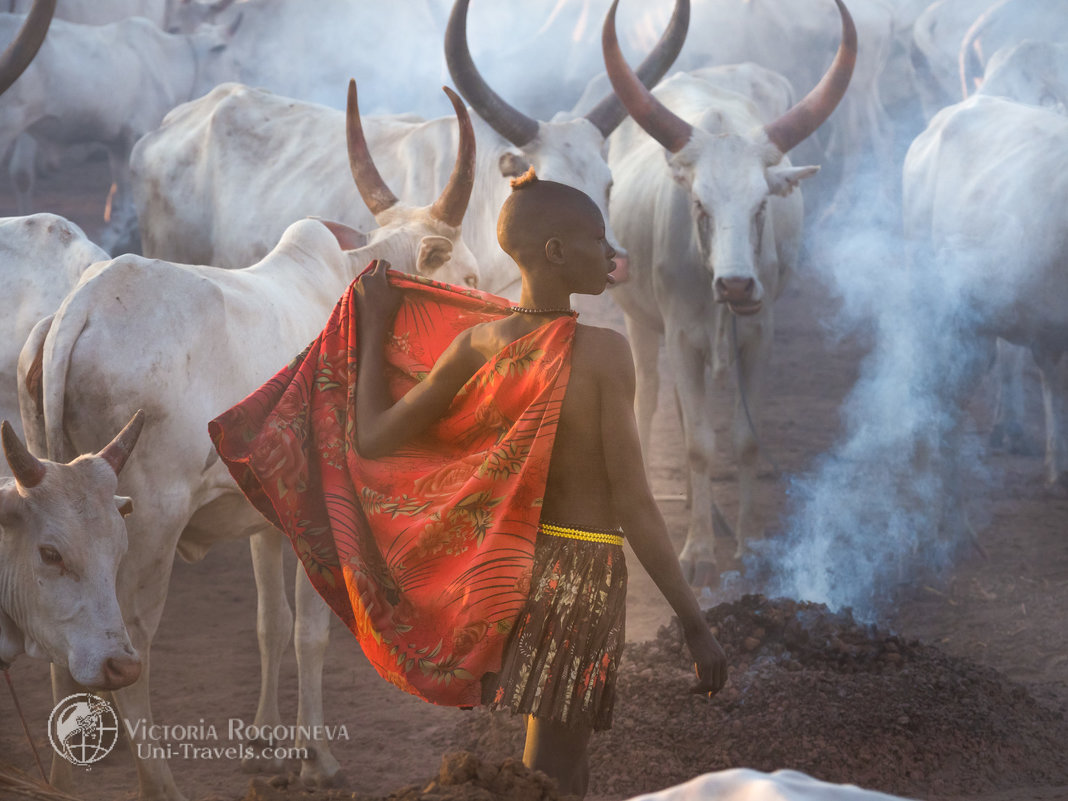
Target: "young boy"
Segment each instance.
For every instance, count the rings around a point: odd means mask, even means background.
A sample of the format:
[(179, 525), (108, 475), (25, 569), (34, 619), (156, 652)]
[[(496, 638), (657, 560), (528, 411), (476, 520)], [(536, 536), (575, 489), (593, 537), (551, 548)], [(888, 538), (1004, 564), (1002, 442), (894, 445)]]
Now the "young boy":
[[(616, 671), (622, 646), (626, 575), (621, 546), (623, 535), (680, 619), (699, 680), (693, 691), (711, 696), (726, 683), (726, 660), (682, 574), (664, 524), (647, 482), (632, 408), (635, 382), (631, 353), (626, 338), (612, 330), (575, 324), (571, 347), (570, 374), (559, 413), (543, 497), (529, 598), (508, 641), (500, 673), (483, 679), (483, 700), (492, 706), (528, 714), (524, 763), (555, 778), (562, 793), (584, 796), (588, 781), (587, 745), (591, 730), (609, 726)], [(603, 217), (588, 195), (559, 183), (540, 180), (531, 172), (516, 181), (498, 219), (498, 241), (520, 268), (523, 294), (509, 316), (462, 330), (424, 379), (393, 403), (387, 384), (384, 345), (401, 298), (387, 279), (388, 264), (380, 260), (359, 281), (357, 289), (359, 370), (356, 381), (356, 446), (361, 457), (375, 459), (396, 452), (440, 418), (470, 379), (505, 347), (574, 312), (570, 308), (570, 294), (600, 294), (612, 280), (614, 250), (606, 241)]]

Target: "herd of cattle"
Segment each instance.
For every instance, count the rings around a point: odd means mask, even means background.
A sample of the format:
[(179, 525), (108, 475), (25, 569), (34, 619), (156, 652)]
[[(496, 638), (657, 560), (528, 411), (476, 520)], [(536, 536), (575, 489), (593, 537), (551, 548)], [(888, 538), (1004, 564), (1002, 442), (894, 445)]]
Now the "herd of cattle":
[[(1045, 0), (849, 0), (705, 0), (640, 5), (616, 35), (617, 6), (590, 0), (523, 2), (549, 20), (539, 32), (517, 37), (506, 14), (492, 21), (512, 33), (473, 53), (468, 44), (468, 0), (413, 0), (400, 22), (395, 4), (350, 0), (14, 0), (0, 17), (0, 39), (13, 42), (0, 60), (0, 141), (24, 216), (0, 219), (0, 269), (8, 299), (0, 333), (0, 413), (9, 479), (0, 484), (0, 665), (26, 653), (51, 660), (57, 698), (82, 686), (112, 691), (125, 719), (150, 719), (149, 649), (163, 610), (174, 554), (196, 560), (221, 538), (250, 538), (256, 570), (263, 680), (255, 726), (279, 724), (277, 670), (295, 625), (282, 586), (282, 538), (243, 498), (206, 438), (207, 422), (256, 388), (315, 336), (344, 288), (372, 258), (387, 258), (395, 267), (509, 296), (518, 291), (518, 273), (496, 244), (495, 219), (512, 177), (528, 170), (585, 190), (600, 207), (625, 280), (612, 290), (625, 316), (638, 374), (637, 413), (643, 443), (649, 443), (662, 341), (676, 377), (692, 500), (683, 564), (695, 586), (714, 577), (713, 539), (725, 526), (712, 496), (711, 466), (717, 444), (707, 398), (728, 368), (738, 383), (732, 430), (740, 484), (740, 512), (733, 531), (739, 554), (760, 531), (754, 507), (762, 387), (774, 331), (774, 307), (802, 253), (807, 223), (826, 212), (866, 165), (887, 182), (914, 270), (943, 270), (969, 299), (969, 337), (984, 347), (966, 387), (1001, 354), (1033, 353), (1044, 381), (1047, 480), (1068, 482), (1068, 367), (1059, 359), (1068, 342), (1068, 172), (1068, 12)], [(104, 147), (114, 183), (99, 244), (61, 216), (31, 213), (34, 175), (62, 149)], [(323, 723), (320, 677), (329, 621), (327, 609), (298, 569), (295, 638), (300, 660), (300, 727)], [(137, 758), (142, 798), (181, 799), (165, 759)], [(454, 114), (427, 119), (413, 113), (436, 107), (411, 82), (437, 84), (442, 39)], [(326, 742), (297, 742), (311, 750), (301, 778), (325, 784), (339, 768)], [(339, 96), (348, 73), (359, 75), (363, 106), (397, 113), (361, 116), (353, 83), (345, 111), (321, 104), (324, 84)], [(537, 117), (508, 104), (486, 81), (499, 67), (523, 102)], [(334, 46), (307, 46), (309, 29), (350, 42), (342, 58)], [(823, 167), (817, 201), (803, 204), (801, 185)], [(53, 780), (69, 784), (70, 764), (54, 760)], [(633, 70), (623, 49), (650, 52)], [(384, 51), (382, 37), (403, 27), (406, 33)]]

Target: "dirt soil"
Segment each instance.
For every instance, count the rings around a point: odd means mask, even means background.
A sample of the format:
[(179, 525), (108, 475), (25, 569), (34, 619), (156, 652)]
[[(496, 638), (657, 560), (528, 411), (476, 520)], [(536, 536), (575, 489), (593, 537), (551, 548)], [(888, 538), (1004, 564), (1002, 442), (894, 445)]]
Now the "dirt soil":
[[(702, 603), (730, 658), (729, 686), (711, 702), (688, 693), (692, 671), (666, 605), (633, 557), (628, 602), (627, 645), (613, 729), (594, 738), (590, 801), (621, 799), (727, 767), (796, 768), (821, 778), (936, 801), (1068, 800), (1068, 531), (1068, 498), (1043, 487), (1041, 458), (991, 453), (985, 458), (1000, 480), (986, 499), (988, 520), (958, 564), (943, 576), (900, 586), (897, 603), (875, 629), (815, 605), (742, 593), (756, 588), (736, 584), (707, 593)], [(335, 625), (326, 660), (324, 684), (328, 724), (346, 726), (347, 737), (333, 743), (346, 780), (344, 789), (312, 792), (286, 774), (249, 779), (235, 760), (175, 758), (170, 761), (179, 788), (191, 798), (276, 801), (303, 799), (552, 799), (555, 791), (517, 762), (523, 737), (519, 720), (436, 707), (406, 696), (378, 679), (347, 632)], [(213, 724), (224, 731), (230, 718), (252, 722), (259, 684), (254, 587), (248, 549), (242, 542), (215, 548), (200, 564), (176, 564), (166, 610), (152, 652), (152, 697), (156, 723), (175, 725)], [(829, 313), (818, 283), (801, 273), (778, 303), (773, 369), (766, 402), (764, 444), (785, 475), (801, 473), (839, 434), (838, 405), (855, 379), (864, 343), (829, 339), (820, 321)], [(672, 408), (659, 410), (649, 472), (676, 545), (681, 547), (686, 519), (680, 433)], [(95, 232), (107, 189), (105, 166), (94, 162), (42, 183), (37, 202)], [(51, 758), (45, 728), (52, 705), (46, 664), (23, 658), (10, 673), (41, 759)], [(79, 794), (92, 801), (136, 798), (136, 778), (129, 753), (121, 749), (77, 778)], [(0, 692), (0, 761), (36, 773), (34, 759), (6, 690)], [(784, 507), (784, 480), (767, 471), (758, 490), (771, 537)], [(729, 520), (736, 513), (737, 491), (729, 453), (718, 464), (716, 494)], [(621, 327), (622, 319), (610, 298), (584, 299), (582, 321)], [(282, 672), (282, 716), (296, 722), (295, 660), (289, 655)], [(991, 394), (984, 391), (973, 404), (974, 428), (989, 429)], [(1040, 400), (1031, 386), (1030, 434), (1042, 440)], [(0, 196), (0, 214), (15, 214), (9, 194)], [(710, 401), (718, 411), (729, 407), (725, 392)], [(727, 431), (726, 413), (719, 411), (719, 432)], [(670, 398), (669, 375), (661, 396)]]

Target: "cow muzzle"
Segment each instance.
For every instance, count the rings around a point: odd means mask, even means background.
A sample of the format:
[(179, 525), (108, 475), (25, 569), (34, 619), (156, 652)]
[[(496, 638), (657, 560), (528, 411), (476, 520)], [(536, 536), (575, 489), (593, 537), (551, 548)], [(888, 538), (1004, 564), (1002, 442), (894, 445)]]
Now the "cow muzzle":
[(142, 671), (142, 664), (140, 659), (136, 657), (113, 657), (106, 659), (101, 669), (100, 684), (93, 689), (113, 690), (128, 686), (136, 682)]
[(727, 304), (732, 313), (743, 316), (755, 314), (762, 309), (762, 300), (759, 295), (757, 282), (753, 278), (741, 277), (720, 277), (715, 280), (714, 285), (716, 302)]

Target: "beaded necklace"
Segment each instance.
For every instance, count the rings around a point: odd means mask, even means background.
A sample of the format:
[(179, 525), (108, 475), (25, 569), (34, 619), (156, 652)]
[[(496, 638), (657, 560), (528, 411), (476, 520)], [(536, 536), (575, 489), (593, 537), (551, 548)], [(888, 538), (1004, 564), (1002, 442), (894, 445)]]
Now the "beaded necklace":
[(530, 308), (513, 305), (509, 307), (510, 311), (525, 314), (568, 314), (577, 317), (579, 312), (569, 307), (551, 308)]

